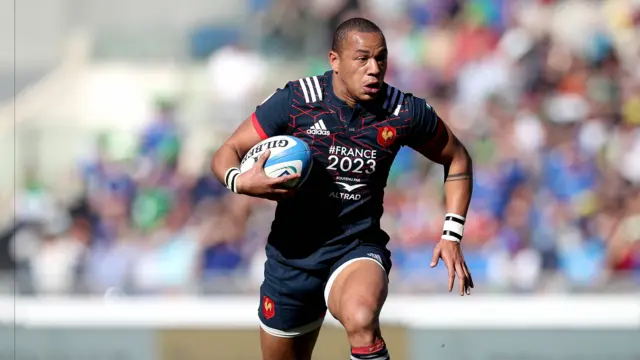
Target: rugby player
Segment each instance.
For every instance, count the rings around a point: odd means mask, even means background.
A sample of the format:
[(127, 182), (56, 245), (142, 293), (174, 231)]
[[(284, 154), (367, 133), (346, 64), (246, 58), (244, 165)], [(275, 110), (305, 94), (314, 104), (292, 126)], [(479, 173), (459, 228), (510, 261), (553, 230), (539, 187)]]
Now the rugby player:
[[(331, 70), (323, 74), (289, 82), (263, 102), (238, 128), (213, 157), (211, 167), (216, 177), (237, 193), (279, 201), (266, 246), (265, 278), (260, 290), (261, 346), (264, 360), (309, 360), (327, 309), (345, 328), (351, 348), (351, 359), (391, 359), (379, 327), (378, 317), (387, 296), (390, 253), (385, 247), (390, 238), (379, 226), (383, 212), (383, 195), (391, 165), (401, 146), (408, 146), (435, 162), (443, 165), (445, 172), (446, 213), (443, 219), (443, 234), (436, 246), (431, 261), (434, 268), (441, 258), (448, 270), (448, 290), (452, 291), (457, 274), (460, 295), (470, 294), (473, 282), (462, 253), (460, 243), (472, 191), (472, 162), (466, 149), (425, 100), (404, 92), (384, 82), (388, 52), (384, 35), (378, 26), (366, 19), (352, 18), (339, 25), (334, 34), (333, 45), (328, 55)], [(291, 135), (308, 142), (313, 154), (313, 168), (304, 184), (297, 190), (286, 189), (281, 185), (299, 175), (291, 175), (275, 179), (267, 178), (263, 169), (269, 153), (265, 153), (251, 170), (241, 174), (238, 169), (241, 159), (258, 142), (277, 135)]]

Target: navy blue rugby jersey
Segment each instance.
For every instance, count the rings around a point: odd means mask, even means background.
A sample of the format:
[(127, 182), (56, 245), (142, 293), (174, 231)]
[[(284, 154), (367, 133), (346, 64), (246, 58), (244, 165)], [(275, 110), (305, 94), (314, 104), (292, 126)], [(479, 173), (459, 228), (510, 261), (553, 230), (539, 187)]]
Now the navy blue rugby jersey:
[(319, 266), (342, 253), (355, 243), (364, 242), (385, 245), (390, 239), (380, 227), (380, 219), (383, 213), (383, 197), (391, 165), (401, 146), (408, 146), (417, 149), (426, 145), (441, 128), (437, 114), (426, 101), (386, 84), (382, 88), (376, 100), (351, 108), (334, 94), (332, 84), (332, 70), (324, 74), (289, 82), (283, 89), (279, 89), (257, 107), (252, 117), (254, 126), (263, 139), (278, 135), (292, 135), (308, 143), (313, 153), (313, 167), (310, 175), (294, 197), (279, 202), (268, 240), (267, 255), (291, 264), (309, 267)]

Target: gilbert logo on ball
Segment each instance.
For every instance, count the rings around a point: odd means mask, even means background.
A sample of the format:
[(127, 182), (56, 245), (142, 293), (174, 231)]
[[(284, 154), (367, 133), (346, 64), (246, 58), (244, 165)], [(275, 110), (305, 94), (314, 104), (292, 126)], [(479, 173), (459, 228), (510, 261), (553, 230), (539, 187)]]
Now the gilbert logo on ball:
[(249, 150), (242, 160), (240, 168), (241, 174), (251, 169), (265, 151), (270, 150), (271, 154), (265, 165), (265, 172), (267, 176), (274, 178), (295, 174), (300, 174), (302, 177), (284, 184), (288, 187), (299, 187), (306, 179), (312, 167), (312, 155), (309, 147), (305, 141), (296, 137), (283, 135), (271, 137), (262, 141)]

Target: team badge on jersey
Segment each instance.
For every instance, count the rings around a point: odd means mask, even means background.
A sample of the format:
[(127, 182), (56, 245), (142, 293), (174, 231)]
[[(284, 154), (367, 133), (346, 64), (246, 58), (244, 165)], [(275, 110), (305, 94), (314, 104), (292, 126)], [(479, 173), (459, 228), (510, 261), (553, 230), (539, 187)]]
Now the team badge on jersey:
[(265, 296), (264, 296), (262, 309), (263, 311), (263, 315), (264, 315), (266, 319), (270, 319), (274, 317), (275, 313), (275, 305), (273, 301), (269, 297)]
[(389, 126), (385, 126), (383, 127), (378, 129), (378, 135), (377, 140), (380, 145), (384, 147), (388, 147), (392, 145), (395, 141), (396, 137), (396, 129), (393, 127)]

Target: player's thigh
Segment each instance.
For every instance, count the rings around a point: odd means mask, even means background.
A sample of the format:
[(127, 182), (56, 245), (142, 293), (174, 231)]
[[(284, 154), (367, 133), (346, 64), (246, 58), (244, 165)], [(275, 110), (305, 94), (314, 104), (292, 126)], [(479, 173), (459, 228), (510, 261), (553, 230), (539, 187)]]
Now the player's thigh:
[(325, 297), (329, 310), (333, 316), (344, 324), (349, 316), (357, 316), (359, 312), (365, 311), (377, 316), (385, 301), (388, 293), (388, 272), (391, 265), (385, 265), (386, 261), (381, 261), (382, 255), (374, 256), (369, 252), (368, 254), (357, 254), (340, 265), (332, 274), (325, 290)]
[(312, 355), (313, 350), (319, 334), (320, 328), (314, 330), (301, 336), (293, 337), (283, 337), (275, 336), (266, 332), (263, 328), (261, 328), (260, 335), (263, 360), (310, 360)]

